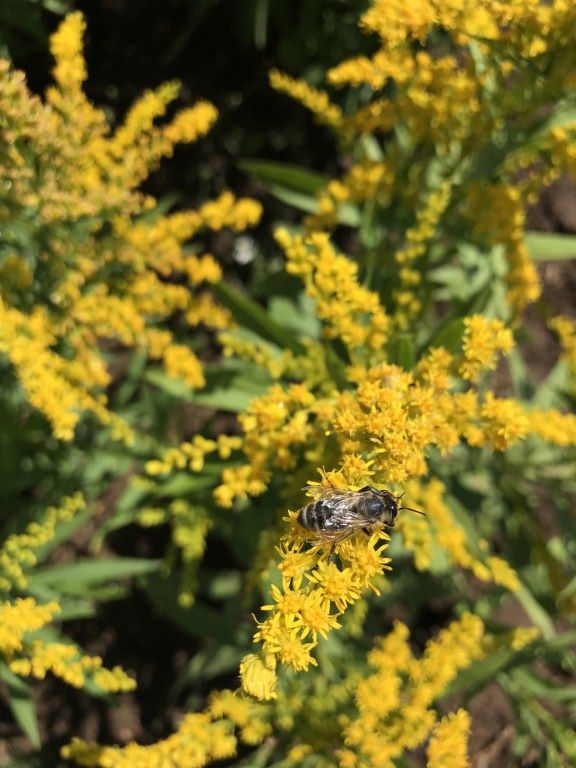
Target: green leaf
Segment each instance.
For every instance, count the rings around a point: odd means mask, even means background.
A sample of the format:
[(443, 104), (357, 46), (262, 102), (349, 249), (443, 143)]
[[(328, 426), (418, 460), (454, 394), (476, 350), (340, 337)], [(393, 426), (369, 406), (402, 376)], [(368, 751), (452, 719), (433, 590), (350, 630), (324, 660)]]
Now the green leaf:
[(255, 302), (246, 294), (221, 281), (212, 287), (216, 296), (231, 312), (238, 324), (253, 331), (263, 338), (268, 340), (283, 348), (288, 348), (297, 353), (302, 353), (304, 348), (294, 332), (288, 331), (274, 321), (270, 316), (268, 312)]
[(559, 406), (560, 394), (568, 385), (570, 380), (570, 369), (567, 361), (560, 359), (550, 371), (547, 376), (537, 389), (534, 395), (533, 404), (537, 406), (541, 409), (546, 409)]
[(0, 679), (6, 684), (8, 704), (16, 721), (22, 730), (36, 749), (40, 748), (41, 744), (36, 708), (32, 695), (31, 687), (19, 677), (13, 673), (3, 661), (0, 661)]
[[(316, 213), (318, 206), (316, 194), (329, 183), (330, 177), (291, 164), (270, 161), (247, 160), (239, 162), (239, 167), (264, 183), (268, 191), (279, 200), (298, 209), (308, 213)], [(344, 204), (339, 207), (338, 214), (338, 221), (346, 226), (356, 227), (360, 226), (361, 216), (358, 207), (350, 204)]]
[(240, 168), (254, 177), (266, 183), (272, 183), (280, 185), (286, 189), (306, 193), (313, 195), (329, 183), (330, 178), (326, 175), (310, 171), (302, 167), (287, 163), (256, 160), (244, 160), (239, 163)]
[(269, 303), (269, 309), (270, 317), (280, 325), (293, 331), (311, 338), (318, 339), (320, 332), (320, 323), (316, 314), (314, 301), (302, 292), (298, 297), (297, 303), (284, 296), (276, 296), (271, 299)]
[(178, 588), (177, 575), (172, 573), (168, 578), (154, 577), (147, 582), (145, 589), (147, 595), (156, 609), (191, 635), (204, 639), (211, 638), (222, 644), (229, 644), (234, 638), (237, 633), (238, 620), (229, 617), (221, 611), (215, 609), (197, 600), (192, 606), (184, 608), (177, 603)]
[(155, 496), (169, 496), (178, 498), (215, 486), (215, 480), (213, 476), (207, 476), (203, 474), (194, 475), (189, 472), (172, 473), (165, 482), (161, 482), (157, 491), (153, 491)]
[(524, 237), (525, 243), (529, 251), (532, 258), (538, 261), (569, 260), (576, 258), (576, 235), (569, 235), (552, 233), (532, 232), (527, 232)]
[(144, 378), (149, 383), (173, 396), (195, 404), (235, 413), (245, 410), (252, 399), (265, 393), (268, 387), (269, 379), (266, 373), (252, 364), (235, 367), (229, 362), (219, 364), (213, 371), (207, 365), (205, 369), (206, 379), (206, 385), (204, 389), (195, 391), (189, 388), (185, 383), (171, 379), (161, 368), (148, 370)]
[(561, 702), (571, 702), (576, 701), (576, 685), (567, 686), (560, 682), (548, 681), (540, 677), (529, 669), (523, 667), (514, 670), (514, 681), (526, 687), (533, 696), (545, 698)]
[(388, 346), (389, 358), (390, 362), (401, 367), (406, 371), (411, 371), (415, 363), (415, 344), (413, 334), (401, 332), (394, 335)]
[(78, 513), (70, 520), (58, 524), (55, 529), (53, 537), (34, 551), (39, 562), (43, 562), (54, 549), (62, 543), (69, 540), (76, 530), (82, 527), (90, 518), (93, 510), (87, 507)]
[(186, 682), (209, 680), (220, 675), (229, 673), (237, 669), (239, 663), (245, 654), (245, 650), (228, 645), (221, 645), (215, 648), (213, 647), (201, 650), (193, 657), (189, 664), (185, 674), (185, 678)]
[(541, 631), (544, 638), (548, 639), (554, 637), (556, 633), (553, 622), (549, 615), (524, 584), (521, 584), (519, 589), (516, 590), (515, 595), (518, 600), (532, 621)]
[(106, 535), (112, 531), (135, 522), (140, 504), (142, 503), (149, 491), (148, 487), (138, 483), (134, 479), (128, 483), (119, 500), (112, 515), (106, 519), (97, 532), (92, 542), (92, 549), (98, 549)]
[(445, 323), (441, 324), (432, 335), (428, 343), (426, 344), (426, 348), (439, 347), (443, 347), (450, 352), (455, 353), (460, 352), (464, 330), (464, 323), (462, 317), (458, 317), (450, 320)]
[(100, 559), (87, 558), (65, 565), (61, 564), (35, 570), (30, 576), (29, 581), (30, 589), (46, 586), (74, 594), (84, 591), (93, 585), (103, 582), (108, 583), (117, 579), (130, 578), (154, 572), (160, 568), (161, 562), (157, 560), (151, 560), (139, 558), (120, 558)]

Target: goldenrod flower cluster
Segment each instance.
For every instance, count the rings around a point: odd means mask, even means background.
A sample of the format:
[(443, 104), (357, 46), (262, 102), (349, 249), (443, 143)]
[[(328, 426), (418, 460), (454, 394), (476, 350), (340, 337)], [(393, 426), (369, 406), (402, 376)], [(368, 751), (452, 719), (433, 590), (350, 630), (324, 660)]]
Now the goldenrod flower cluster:
[(315, 300), (318, 317), (324, 321), (324, 333), (327, 338), (340, 338), (353, 355), (354, 350), (366, 348), (371, 351), (380, 349), (385, 345), (388, 335), (389, 319), (381, 306), (378, 295), (359, 284), (357, 266), (346, 257), (336, 251), (326, 233), (314, 232), (307, 239), (301, 236), (291, 237), (286, 230), (278, 230), (276, 237), (286, 254), (288, 272), (301, 278), (310, 296)]
[(115, 437), (130, 440), (131, 429), (108, 408), (104, 392), (112, 377), (102, 350), (103, 341), (141, 350), (151, 358), (161, 360), (168, 375), (197, 388), (204, 384), (203, 368), (192, 349), (178, 340), (167, 323), (176, 314), (188, 325), (222, 329), (231, 323), (228, 313), (202, 288), (220, 280), (220, 267), (209, 253), (190, 253), (189, 243), (200, 231), (228, 227), (238, 232), (259, 221), (260, 205), (249, 199), (237, 199), (228, 191), (197, 209), (164, 216), (154, 214), (155, 200), (137, 189), (163, 157), (171, 155), (176, 144), (195, 141), (209, 130), (218, 113), (207, 101), (184, 109), (164, 125), (157, 123), (180, 92), (178, 83), (167, 83), (145, 94), (130, 109), (123, 123), (112, 133), (103, 111), (91, 105), (81, 88), (87, 75), (82, 42), (85, 25), (80, 13), (69, 14), (51, 38), (51, 51), (55, 58), (54, 81), (43, 101), (29, 93), (22, 74), (12, 71), (7, 61), (0, 62), (0, 108), (3, 114), (0, 159), (7, 192), (0, 204), (0, 216), (4, 223), (4, 246), (0, 266), (0, 352), (13, 366), (29, 404), (45, 415), (56, 438), (70, 440), (83, 413), (90, 412), (101, 422), (110, 426)]
[(274, 69), (270, 74), (270, 83), (276, 89), (289, 95), (303, 103), (316, 117), (318, 121), (336, 128), (341, 126), (343, 118), (340, 108), (330, 102), (328, 94), (323, 91), (313, 88), (303, 81), (292, 78)]
[(492, 370), (496, 367), (499, 352), (506, 354), (510, 353), (513, 347), (513, 334), (499, 319), (488, 319), (478, 314), (464, 319), (464, 333), (462, 343), (463, 355), (458, 370), (459, 375), (466, 381), (476, 381), (480, 372)]
[(33, 597), (22, 597), (12, 598), (12, 594), (22, 593), (28, 585), (27, 571), (32, 570), (38, 561), (38, 549), (53, 538), (58, 525), (72, 519), (85, 505), (82, 495), (78, 493), (64, 499), (59, 506), (48, 508), (39, 521), (30, 523), (21, 534), (11, 534), (0, 547), (0, 591), (6, 594), (0, 605), (0, 654), (12, 672), (20, 676), (42, 679), (50, 672), (71, 686), (79, 688), (84, 687), (89, 679), (101, 690), (110, 693), (132, 690), (136, 684), (121, 668), (106, 669), (100, 657), (86, 655), (74, 644), (54, 641), (38, 636), (37, 632), (50, 623), (60, 612), (60, 605), (55, 601), (40, 605)]
[(433, 566), (434, 555), (442, 550), (447, 560), (446, 567), (460, 567), (470, 571), (480, 580), (497, 584), (513, 592), (519, 588), (518, 575), (504, 559), (488, 554), (490, 548), (485, 540), (470, 541), (463, 528), (455, 518), (444, 498), (445, 490), (443, 483), (435, 477), (424, 483), (414, 480), (408, 481), (405, 486), (407, 500), (411, 507), (427, 511), (425, 519), (419, 516), (405, 514), (398, 519), (397, 528), (402, 535), (404, 546), (413, 553), (414, 563), (417, 569), (423, 571), (430, 570)]
[(165, 451), (161, 459), (148, 461), (145, 466), (146, 473), (151, 476), (155, 476), (169, 473), (172, 469), (188, 469), (194, 472), (200, 472), (204, 466), (206, 455), (215, 453), (222, 459), (228, 459), (233, 451), (239, 449), (242, 445), (242, 438), (221, 434), (214, 440), (207, 439), (200, 435), (195, 435), (192, 440), (181, 444), (177, 447)]
[[(487, 387), (486, 374), (495, 369), (500, 355), (511, 352), (514, 334), (500, 320), (474, 315), (464, 318), (459, 352), (429, 346), (409, 371), (387, 360), (392, 321), (376, 292), (362, 285), (358, 266), (334, 248), (326, 231), (292, 235), (281, 229), (277, 237), (286, 255), (288, 271), (300, 277), (321, 321), (322, 341), (302, 339), (299, 353), (281, 351), (264, 341), (225, 333), (227, 354), (240, 356), (271, 372), (274, 382), (239, 415), (243, 436), (209, 440), (199, 435), (147, 463), (148, 476), (159, 479), (176, 470), (201, 472), (209, 455), (234, 458), (243, 453), (244, 462), (225, 467), (213, 496), (219, 505), (230, 508), (247, 497), (261, 495), (279, 475), (290, 500), (326, 461), (334, 469), (321, 471), (320, 483), (309, 483), (311, 497), (318, 498), (331, 488), (357, 489), (369, 484), (405, 492), (403, 504), (426, 512), (425, 518), (405, 511), (398, 518), (396, 531), (404, 550), (412, 553), (416, 569), (446, 572), (460, 567), (479, 579), (515, 592), (519, 577), (505, 559), (492, 555), (488, 541), (472, 538), (453, 511), (445, 487), (435, 475), (432, 451), (445, 459), (462, 444), (504, 452), (532, 434), (558, 445), (576, 445), (576, 417), (558, 412), (529, 409), (514, 399), (499, 397)], [(278, 575), (268, 563), (265, 570), (271, 580), (254, 636), (256, 647), (239, 665), (243, 693), (269, 706), (265, 720), (276, 731), (296, 732), (286, 752), (286, 766), (314, 757), (320, 765), (391, 767), (404, 751), (424, 744), (431, 735), (427, 758), (431, 768), (442, 766), (451, 754), (455, 765), (466, 766), (467, 715), (462, 711), (439, 722), (433, 704), (458, 672), (493, 647), (478, 617), (468, 613), (429, 643), (421, 659), (415, 659), (408, 644), (408, 629), (399, 623), (369, 656), (370, 672), (356, 668), (340, 682), (328, 684), (322, 668), (322, 645), (332, 632), (353, 637), (366, 614), (368, 591), (386, 594), (389, 536), (381, 530), (357, 533), (335, 544), (332, 552), (296, 523), (297, 511), (290, 512), (276, 551)], [(511, 646), (517, 649), (534, 638), (533, 630), (512, 637)], [(333, 342), (346, 351), (340, 358), (330, 353)]]
[[(544, 2), (480, 0), (472, 8), (461, 0), (421, 0), (408, 6), (396, 0), (376, 0), (359, 20), (363, 29), (378, 36), (379, 46), (373, 55), (354, 57), (329, 70), (327, 80), (334, 87), (359, 89), (360, 108), (346, 115), (327, 91), (312, 89), (307, 83), (273, 71), (270, 85), (304, 104), (322, 122), (331, 126), (353, 156), (353, 164), (340, 179), (332, 180), (317, 195), (317, 212), (307, 220), (307, 227), (324, 229), (349, 222), (349, 208), (356, 208), (358, 225), (367, 235), (362, 261), (370, 262), (366, 270), (389, 290), (388, 308), (401, 328), (426, 307), (428, 298), (427, 273), (436, 258), (444, 263), (454, 256), (459, 242), (470, 240), (486, 257), (498, 245), (505, 251), (509, 306), (515, 315), (540, 295), (539, 279), (522, 237), (526, 205), (535, 201), (542, 188), (564, 172), (572, 172), (576, 166), (574, 122), (569, 115), (543, 123), (542, 116), (570, 101), (576, 62), (576, 8), (564, 0)], [(364, 192), (358, 192), (358, 179), (366, 179)]]
[(461, 709), (456, 712), (446, 715), (435, 727), (427, 750), (428, 762), (427, 768), (469, 768), (470, 764), (467, 754), (467, 741), (470, 728), (470, 717), (465, 710)]
[(399, 286), (393, 294), (398, 308), (394, 318), (397, 327), (403, 330), (408, 327), (412, 318), (418, 315), (421, 309), (421, 303), (414, 295), (412, 289), (421, 282), (421, 276), (418, 270), (414, 269), (414, 265), (420, 257), (426, 253), (427, 245), (434, 235), (439, 221), (450, 200), (450, 186), (446, 182), (431, 192), (417, 212), (415, 224), (406, 231), (405, 237), (406, 245), (394, 254), (395, 260), (399, 266)]
[(21, 656), (10, 659), (9, 664), (11, 671), (23, 677), (31, 676), (37, 679), (43, 679), (49, 671), (72, 687), (83, 688), (89, 679), (104, 692), (114, 693), (133, 690), (137, 683), (118, 666), (110, 670), (103, 667), (102, 659), (97, 656), (84, 655), (76, 645), (70, 643), (46, 642), (40, 639), (36, 639), (24, 646)]
[(565, 316), (556, 316), (550, 321), (549, 326), (558, 336), (562, 350), (562, 355), (569, 365), (573, 379), (576, 379), (576, 321)]
[(29, 597), (0, 603), (0, 653), (12, 672), (23, 677), (31, 676), (42, 680), (48, 671), (73, 687), (82, 688), (89, 679), (104, 692), (115, 692), (132, 690), (137, 683), (120, 668), (115, 666), (112, 670), (105, 669), (101, 658), (84, 655), (76, 645), (70, 643), (48, 642), (34, 635), (39, 630), (49, 623), (61, 611), (58, 603), (54, 601), (43, 605), (38, 604), (33, 598)]
[[(511, 334), (501, 323), (473, 316), (465, 320), (461, 355), (457, 358), (441, 347), (428, 349), (411, 372), (385, 361), (388, 318), (376, 295), (359, 284), (353, 263), (338, 254), (328, 243), (326, 234), (291, 237), (284, 231), (279, 235), (288, 256), (288, 269), (303, 275), (308, 293), (315, 298), (327, 338), (341, 340), (348, 349), (352, 363), (342, 371), (342, 382), (335, 381), (332, 370), (326, 370), (324, 386), (306, 380), (284, 385), (275, 382), (264, 395), (254, 399), (240, 419), (244, 432), (242, 449), (249, 463), (225, 469), (214, 497), (223, 506), (231, 506), (235, 499), (264, 492), (274, 471), (295, 468), (303, 459), (309, 468), (308, 477), (330, 456), (333, 466), (340, 465), (340, 482), (345, 487), (361, 487), (369, 482), (386, 486), (425, 476), (428, 471), (426, 453), (433, 445), (445, 456), (463, 440), (473, 446), (487, 446), (502, 452), (532, 433), (562, 445), (573, 444), (576, 437), (575, 419), (570, 415), (530, 410), (513, 399), (496, 397), (491, 391), (483, 392), (474, 385), (480, 372), (494, 368), (497, 353), (510, 351)], [(340, 302), (331, 285), (338, 268), (346, 275), (346, 285), (339, 283), (342, 294)]]
[(137, 522), (143, 527), (153, 527), (168, 523), (171, 528), (172, 547), (167, 550), (167, 559), (173, 563), (173, 549), (179, 553), (181, 561), (180, 571), (181, 575), (178, 598), (180, 604), (185, 607), (192, 605), (195, 599), (196, 581), (196, 573), (206, 546), (206, 537), (213, 524), (206, 508), (198, 504), (191, 504), (182, 498), (176, 498), (165, 506), (141, 507), (137, 517)]
[(9, 657), (24, 650), (24, 640), (26, 633), (35, 631), (45, 626), (60, 610), (58, 604), (53, 601), (44, 605), (39, 605), (32, 597), (19, 598), (12, 602), (3, 602), (0, 606), (0, 651), (4, 657)]
[(37, 561), (36, 550), (53, 538), (56, 526), (60, 523), (71, 519), (83, 508), (85, 503), (82, 494), (78, 493), (64, 499), (59, 507), (49, 507), (43, 514), (41, 520), (30, 523), (22, 534), (12, 534), (3, 543), (0, 549), (0, 592), (8, 592), (13, 589), (20, 590), (24, 589), (28, 582), (25, 571), (33, 568)]
[[(186, 715), (171, 736), (149, 745), (129, 744), (123, 747), (110, 747), (75, 739), (62, 749), (62, 756), (84, 766), (107, 768), (162, 765), (171, 768), (203, 767), (215, 760), (236, 757), (240, 744), (256, 746), (272, 734), (285, 746), (283, 766), (297, 768), (305, 758), (322, 767), (335, 766), (342, 768), (393, 768), (396, 758), (428, 741), (428, 768), (466, 767), (466, 749), (470, 720), (463, 709), (438, 719), (434, 704), (459, 672), (484, 656), (494, 645), (494, 638), (487, 634), (482, 621), (471, 613), (465, 613), (428, 641), (421, 656), (415, 655), (410, 646), (409, 630), (404, 623), (396, 622), (388, 634), (376, 639), (374, 646), (360, 666), (350, 657), (332, 679), (319, 675), (284, 678), (273, 701), (265, 703), (228, 690), (212, 692), (204, 711)], [(260, 684), (264, 690), (273, 662), (255, 654), (242, 662), (243, 673), (251, 676), (253, 692)], [(533, 632), (515, 644), (520, 647), (533, 639)], [(454, 763), (446, 762), (451, 753)]]
[(320, 637), (326, 637), (331, 630), (341, 627), (339, 618), (351, 604), (359, 600), (364, 589), (371, 588), (379, 594), (374, 582), (388, 567), (389, 559), (384, 556), (389, 536), (379, 531), (373, 533), (367, 543), (354, 536), (334, 546), (334, 550), (339, 556), (340, 566), (333, 562), (326, 551), (322, 552), (318, 547), (312, 550), (306, 548), (303, 531), (299, 530), (292, 514), (292, 531), (285, 536), (278, 550), (282, 558), (280, 565), (281, 586), (271, 585), (272, 604), (262, 606), (262, 610), (271, 614), (268, 618), (260, 622), (254, 640), (262, 645), (262, 653), (247, 655), (240, 666), (243, 690), (261, 700), (276, 698), (276, 679), (275, 670), (277, 662), (296, 671), (302, 671), (318, 663), (312, 653)]
[(168, 737), (151, 745), (139, 745), (133, 742), (123, 747), (108, 747), (76, 738), (61, 750), (62, 757), (91, 768), (154, 768), (202, 768), (216, 760), (230, 759), (238, 754), (239, 743), (251, 746), (261, 743), (271, 730), (268, 720), (269, 712), (265, 706), (256, 704), (227, 690), (212, 693), (207, 709), (202, 712), (185, 715), (176, 731)]
[[(344, 729), (344, 739), (348, 749), (341, 752), (339, 766), (357, 766), (371, 765), (377, 768), (393, 768), (394, 759), (425, 741), (436, 720), (436, 714), (431, 705), (459, 671), (484, 655), (485, 632), (481, 619), (471, 614), (465, 614), (428, 643), (420, 660), (414, 657), (408, 644), (409, 634), (406, 626), (398, 622), (391, 633), (378, 641), (375, 648), (369, 653), (368, 661), (372, 671), (358, 683), (354, 693), (357, 715), (349, 720)], [(433, 746), (431, 758), (435, 751)]]

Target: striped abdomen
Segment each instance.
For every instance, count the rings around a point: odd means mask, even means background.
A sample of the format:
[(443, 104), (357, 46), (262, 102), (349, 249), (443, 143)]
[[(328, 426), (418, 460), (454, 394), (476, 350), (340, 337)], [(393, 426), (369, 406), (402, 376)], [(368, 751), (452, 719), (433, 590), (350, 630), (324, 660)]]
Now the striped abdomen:
[(301, 509), (297, 519), (301, 526), (317, 533), (325, 529), (328, 518), (332, 516), (331, 510), (327, 509), (321, 498), (319, 501), (314, 501)]
[(300, 510), (297, 519), (298, 523), (308, 530), (318, 533), (324, 532), (327, 528), (336, 529), (346, 526), (339, 526), (335, 519), (334, 510), (327, 504), (325, 499), (321, 499), (307, 505)]

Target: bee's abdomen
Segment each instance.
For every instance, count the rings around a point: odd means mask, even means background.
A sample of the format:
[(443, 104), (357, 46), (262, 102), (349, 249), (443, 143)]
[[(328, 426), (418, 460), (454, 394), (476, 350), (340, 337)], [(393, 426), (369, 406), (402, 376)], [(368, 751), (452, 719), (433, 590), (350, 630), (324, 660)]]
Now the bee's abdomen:
[(300, 525), (309, 530), (318, 532), (323, 530), (326, 524), (327, 514), (321, 500), (314, 502), (307, 505), (300, 510), (297, 520)]

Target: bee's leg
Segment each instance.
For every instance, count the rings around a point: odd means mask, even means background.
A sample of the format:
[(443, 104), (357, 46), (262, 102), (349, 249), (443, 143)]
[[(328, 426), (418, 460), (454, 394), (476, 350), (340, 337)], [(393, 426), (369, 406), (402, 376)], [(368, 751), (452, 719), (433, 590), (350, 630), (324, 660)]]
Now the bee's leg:
[(370, 536), (371, 534), (371, 530), (367, 527), (363, 527), (362, 530), (367, 536)]
[(331, 545), (329, 556), (329, 560), (331, 559), (334, 552), (335, 546), (350, 536), (353, 532), (353, 530), (349, 530), (351, 531), (346, 531), (341, 535), (334, 539)]

